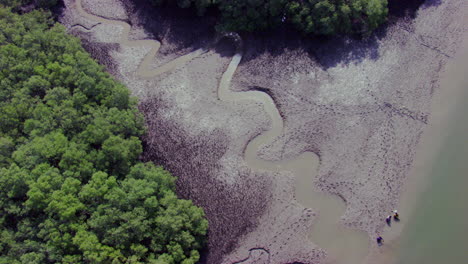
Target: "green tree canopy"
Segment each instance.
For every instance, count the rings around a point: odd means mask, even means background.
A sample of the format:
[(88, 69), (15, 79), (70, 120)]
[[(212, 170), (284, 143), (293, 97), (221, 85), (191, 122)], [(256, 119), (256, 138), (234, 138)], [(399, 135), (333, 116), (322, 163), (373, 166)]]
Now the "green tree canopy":
[(136, 106), (136, 100), (130, 97), (127, 89), (109, 76), (81, 47), (79, 40), (66, 34), (65, 29), (60, 24), (53, 24), (43, 12), (35, 11), (20, 16), (0, 7), (0, 237), (0, 263), (143, 263), (188, 264), (197, 262), (207, 229), (207, 223), (202, 209), (193, 205), (191, 201), (177, 198), (175, 191), (175, 178), (162, 168), (149, 163), (145, 164), (137, 161), (142, 149), (140, 138), (144, 132), (143, 119)]
[(250, 32), (274, 27), (282, 23), (288, 23), (293, 25), (301, 32), (308, 34), (330, 35), (337, 34), (368, 34), (374, 30), (385, 21), (388, 13), (387, 0), (179, 0), (175, 1), (167, 0), (151, 0), (155, 5), (170, 4), (176, 4), (182, 8), (194, 7), (199, 15), (203, 15), (208, 7), (214, 7), (219, 10), (220, 18), (217, 29), (223, 31), (248, 31)]
[(45, 8), (49, 8), (54, 6), (57, 4), (57, 0), (0, 0), (0, 5), (13, 8), (16, 9), (22, 6), (33, 4), (38, 7)]

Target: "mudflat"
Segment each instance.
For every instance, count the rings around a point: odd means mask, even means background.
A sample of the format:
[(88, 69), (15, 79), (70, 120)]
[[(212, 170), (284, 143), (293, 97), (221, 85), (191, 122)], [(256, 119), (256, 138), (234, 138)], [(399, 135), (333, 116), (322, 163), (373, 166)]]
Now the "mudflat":
[[(342, 264), (347, 255), (339, 256), (332, 247), (345, 238), (330, 235), (329, 240), (315, 228), (325, 223), (325, 228), (335, 226), (352, 233), (349, 242), (358, 244), (355, 264), (368, 254), (378, 250), (370, 240), (383, 231), (387, 214), (396, 206), (413, 160), (420, 136), (431, 120), (431, 99), (439, 87), (439, 74), (458, 49), (461, 36), (466, 33), (463, 23), (467, 8), (464, 0), (440, 1), (427, 1), (418, 11), (415, 18), (395, 20), (367, 40), (338, 39), (321, 42), (290, 36), (247, 36), (242, 39), (235, 34), (219, 35), (205, 27), (210, 21), (200, 20), (195, 26), (192, 17), (167, 15), (167, 10), (160, 10), (130, 1), (65, 0), (60, 20), (73, 33), (82, 38), (86, 48), (118, 79), (127, 85), (140, 100), (140, 108), (145, 115), (149, 130), (145, 140), (145, 159), (161, 164), (178, 177), (178, 193), (204, 208), (210, 225), (207, 250), (203, 261), (210, 263), (316, 263), (334, 260)], [(317, 209), (316, 196), (308, 196), (308, 190), (333, 200), (325, 203), (335, 212), (327, 217), (326, 206)], [(311, 166), (300, 172), (301, 166), (291, 168), (286, 164), (300, 161), (302, 156)], [(219, 95), (221, 90), (228, 91), (228, 96)]]
[(465, 176), (467, 171), (466, 162), (468, 147), (466, 137), (466, 114), (468, 110), (465, 103), (468, 95), (468, 81), (466, 74), (468, 55), (468, 35), (465, 34), (464, 41), (453, 60), (449, 61), (445, 70), (441, 75), (441, 90), (434, 96), (431, 109), (432, 116), (430, 123), (424, 132), (417, 150), (417, 154), (399, 202), (399, 210), (404, 217), (404, 221), (393, 224), (384, 231), (386, 246), (373, 253), (368, 263), (378, 262), (384, 264), (407, 263), (437, 263), (444, 262), (455, 263), (463, 263), (468, 257), (464, 240), (467, 235), (466, 219), (467, 205), (467, 194), (465, 190), (468, 183)]

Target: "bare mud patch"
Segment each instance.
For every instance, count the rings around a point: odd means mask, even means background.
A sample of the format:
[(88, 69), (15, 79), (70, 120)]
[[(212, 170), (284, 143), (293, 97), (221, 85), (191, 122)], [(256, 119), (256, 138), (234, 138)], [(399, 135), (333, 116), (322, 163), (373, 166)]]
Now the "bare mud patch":
[(115, 20), (127, 20), (128, 18), (125, 7), (122, 1), (118, 0), (103, 0), (97, 1), (87, 0), (83, 0), (82, 3), (84, 10), (89, 13), (98, 16)]

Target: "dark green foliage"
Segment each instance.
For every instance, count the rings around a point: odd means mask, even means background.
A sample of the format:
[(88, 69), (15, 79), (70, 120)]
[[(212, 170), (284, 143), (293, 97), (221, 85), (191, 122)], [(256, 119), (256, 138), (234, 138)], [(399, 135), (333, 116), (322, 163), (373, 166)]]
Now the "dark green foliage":
[(222, 18), (222, 23), (217, 27), (221, 30), (226, 31), (253, 31), (266, 29), (272, 26), (280, 23), (283, 15), (282, 12), (282, 8), (284, 0), (254, 0), (250, 1), (219, 1), (219, 8)]
[(15, 9), (24, 6), (31, 4), (33, 4), (38, 7), (43, 8), (49, 8), (54, 6), (57, 4), (57, 0), (8, 0), (0, 0), (0, 6), (10, 7)]
[(374, 30), (385, 21), (388, 13), (387, 4), (387, 0), (179, 0), (175, 1), (165, 0), (150, 0), (157, 5), (171, 3), (175, 3), (182, 8), (195, 7), (199, 15), (203, 15), (205, 11), (208, 7), (216, 7), (219, 11), (221, 19), (216, 29), (223, 31), (256, 31), (274, 27), (282, 23), (289, 23), (293, 25), (301, 32), (308, 34), (330, 35), (335, 34), (350, 34), (354, 33), (363, 34), (368, 34)]
[(138, 162), (138, 158), (142, 151), (140, 136), (144, 133), (143, 120), (136, 107), (136, 100), (130, 98), (128, 90), (114, 80), (81, 48), (79, 40), (66, 34), (62, 26), (52, 24), (44, 13), (34, 11), (21, 16), (0, 7), (0, 241), (0, 263), (195, 263), (199, 257), (198, 251), (202, 246), (207, 228), (203, 210), (193, 205), (191, 201), (178, 199), (175, 193), (175, 178), (162, 168)]
[(23, 0), (0, 0), (0, 5), (3, 5), (5, 7), (10, 7), (15, 8), (20, 6), (24, 4), (29, 1)]
[(350, 1), (342, 0), (310, 0), (306, 1), (290, 1), (287, 5), (287, 13), (295, 27), (307, 33), (316, 33), (326, 35), (338, 33), (368, 33), (377, 28), (377, 26), (384, 22), (388, 13), (386, 0), (354, 0)]

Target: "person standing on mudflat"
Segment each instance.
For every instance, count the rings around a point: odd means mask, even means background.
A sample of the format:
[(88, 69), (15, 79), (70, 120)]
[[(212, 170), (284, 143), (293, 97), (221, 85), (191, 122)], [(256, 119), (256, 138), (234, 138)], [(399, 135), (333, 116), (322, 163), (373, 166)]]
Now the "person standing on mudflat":
[(391, 221), (392, 217), (390, 214), (388, 217), (387, 215), (386, 221), (387, 225), (391, 226), (389, 225), (391, 225)]
[(398, 210), (394, 210), (394, 215), (393, 216), (396, 221), (399, 221), (400, 220), (399, 215), (397, 211)]
[(377, 239), (376, 239), (379, 246), (383, 244), (384, 241), (382, 237), (380, 236), (378, 236)]

